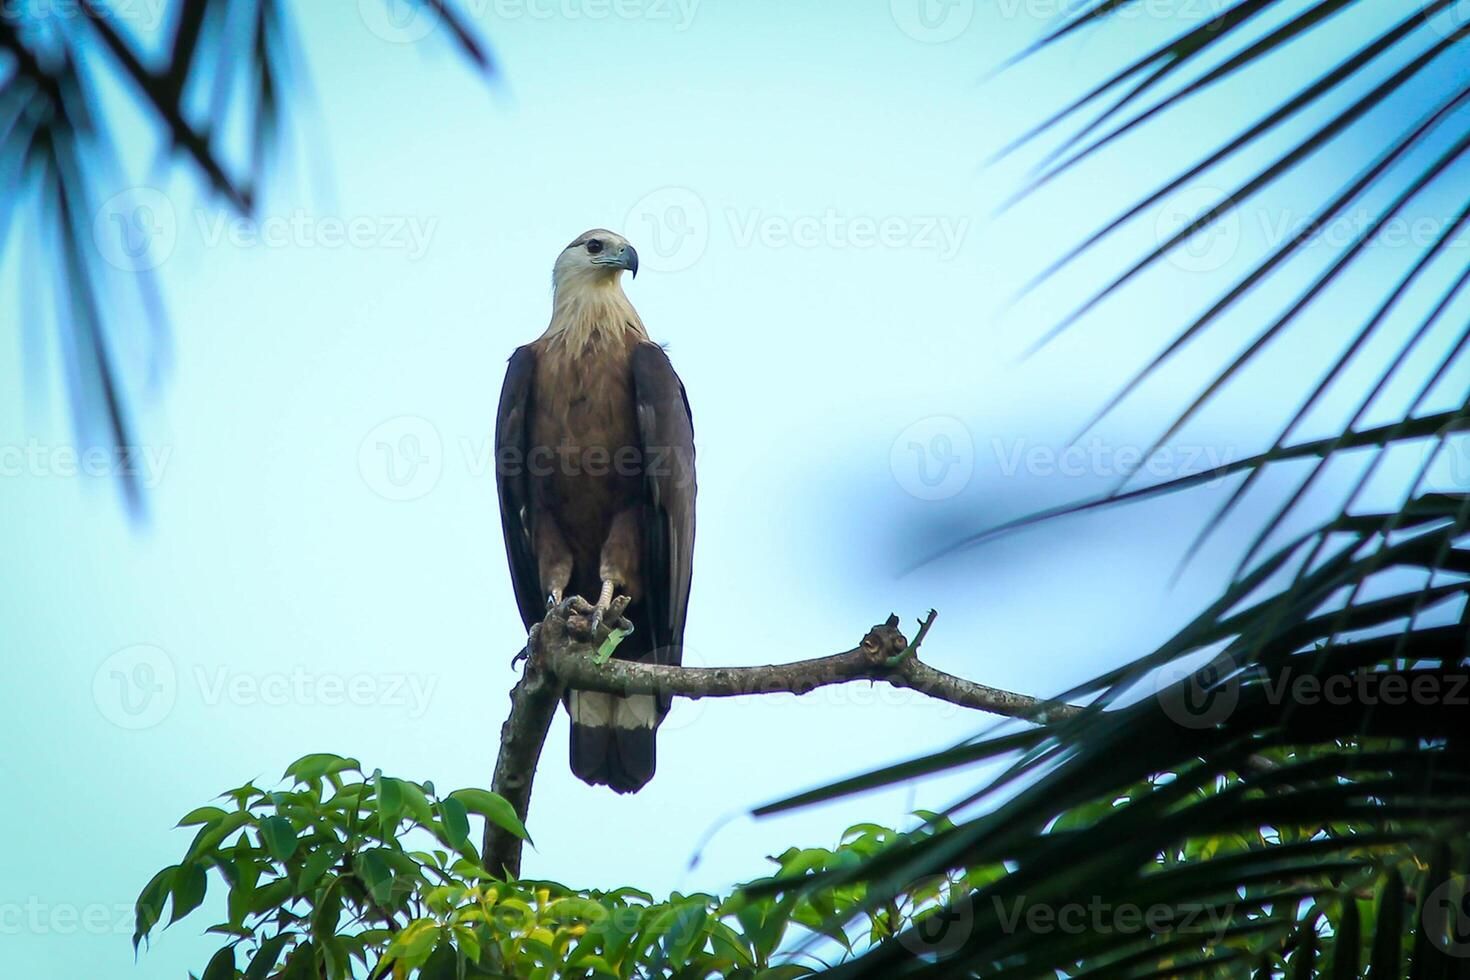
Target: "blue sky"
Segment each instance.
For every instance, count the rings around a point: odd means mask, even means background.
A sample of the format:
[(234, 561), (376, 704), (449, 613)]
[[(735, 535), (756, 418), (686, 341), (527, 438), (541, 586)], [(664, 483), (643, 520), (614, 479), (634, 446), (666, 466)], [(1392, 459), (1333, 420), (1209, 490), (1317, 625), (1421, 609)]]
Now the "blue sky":
[[(106, 477), (73, 476), (59, 374), (22, 379), (21, 330), (0, 344), (0, 549), (23, 557), (0, 596), (0, 625), (13, 677), (0, 691), (12, 804), (0, 817), (7, 962), (24, 976), (180, 976), (212, 947), (195, 922), (170, 929), (134, 967), (127, 941), (139, 887), (188, 844), (177, 816), (247, 778), (270, 780), (302, 753), (331, 750), (442, 788), (488, 784), (522, 634), (506, 572), (487, 446), (505, 358), (545, 328), (552, 259), (576, 233), (604, 225), (638, 245), (645, 270), (627, 291), (689, 388), (699, 449), (699, 532), (687, 659), (702, 664), (755, 664), (839, 652), (893, 610), (908, 620), (941, 610), (924, 655), (938, 666), (1004, 688), (1046, 695), (1152, 647), (1217, 589), (1241, 541), (1226, 534), (1171, 588), (1176, 559), (1221, 489), (1017, 535), (902, 575), (916, 560), (974, 529), (1109, 487), (1127, 453), (1146, 449), (1222, 351), (1236, 348), (1293, 287), (1278, 283), (1100, 425), (1091, 456), (1063, 455), (1080, 421), (1313, 197), (1333, 163), (1130, 289), (1035, 358), (1020, 352), (1097, 283), (1262, 157), (1208, 175), (1120, 239), (1012, 308), (1008, 298), (1065, 245), (1261, 106), (1217, 95), (998, 218), (990, 215), (1024, 178), (1026, 158), (985, 169), (980, 161), (1151, 36), (1164, 37), (1181, 23), (1150, 15), (1082, 35), (1052, 54), (982, 83), (983, 72), (1041, 32), (1059, 5), (1044, 3), (918, 5), (636, 0), (485, 0), (470, 5), (503, 70), (489, 87), (469, 72), (437, 29), (363, 2), (294, 5), (312, 85), (255, 227), (239, 222), (181, 169), (157, 166), (155, 132), (136, 119), (120, 133), (135, 186), (101, 207), (96, 246), (121, 264), (114, 216), (150, 218), (144, 258), (162, 280), (175, 335), (161, 383), (151, 386), (141, 318), (124, 309), (117, 344), (131, 371), (152, 518), (129, 526)], [(536, 786), (526, 873), (580, 885), (717, 889), (766, 872), (765, 855), (950, 800), (966, 776), (756, 823), (738, 815), (755, 804), (971, 736), (993, 720), (902, 693), (853, 685), (808, 695), (680, 705), (661, 733), (658, 778), (630, 799), (581, 785), (566, 771), (566, 721), (554, 724)], [(1290, 379), (1336, 350), (1328, 341), (1414, 252), (1390, 247), (1158, 458), (1160, 477), (1239, 457), (1270, 443)], [(24, 245), (0, 262), (1, 317), (19, 324)], [(1325, 42), (1260, 75), (1262, 90), (1280, 89), (1316, 65)], [(1380, 138), (1392, 115), (1341, 141), (1343, 158)], [(1384, 331), (1389, 344), (1428, 303), (1419, 296)]]

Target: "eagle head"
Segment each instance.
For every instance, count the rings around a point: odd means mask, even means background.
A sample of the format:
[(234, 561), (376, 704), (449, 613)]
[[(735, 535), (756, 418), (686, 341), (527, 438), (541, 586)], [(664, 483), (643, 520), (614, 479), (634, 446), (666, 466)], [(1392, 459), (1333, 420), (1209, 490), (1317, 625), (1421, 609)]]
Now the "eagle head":
[(593, 229), (579, 236), (563, 250), (556, 262), (553, 275), (554, 283), (558, 291), (568, 286), (587, 286), (616, 283), (623, 271), (630, 271), (636, 279), (638, 268), (638, 253), (623, 236), (604, 229)]

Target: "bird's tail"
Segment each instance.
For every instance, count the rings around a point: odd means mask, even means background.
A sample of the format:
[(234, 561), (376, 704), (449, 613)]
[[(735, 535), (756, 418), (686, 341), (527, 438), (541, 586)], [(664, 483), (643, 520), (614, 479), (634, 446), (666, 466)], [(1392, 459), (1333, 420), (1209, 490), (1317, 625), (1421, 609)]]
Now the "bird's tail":
[(641, 789), (654, 775), (656, 763), (656, 731), (662, 717), (657, 698), (652, 695), (622, 696), (604, 693), (572, 690), (568, 692), (567, 706), (571, 717), (570, 766), (577, 777), (592, 785), (605, 785), (620, 793), (631, 793)]

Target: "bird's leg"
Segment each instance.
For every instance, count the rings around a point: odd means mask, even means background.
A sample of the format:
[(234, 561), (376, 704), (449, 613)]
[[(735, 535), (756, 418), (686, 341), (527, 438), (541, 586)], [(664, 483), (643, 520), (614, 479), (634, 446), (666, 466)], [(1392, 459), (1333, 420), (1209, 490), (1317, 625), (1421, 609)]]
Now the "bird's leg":
[(607, 620), (615, 630), (623, 622), (622, 612), (628, 604), (615, 605), (614, 598), (619, 591), (625, 597), (640, 594), (640, 581), (637, 572), (642, 543), (639, 520), (640, 510), (634, 506), (620, 511), (614, 518), (601, 550), (599, 566), (600, 594), (595, 604), (592, 619), (593, 636), (600, 635), (600, 629)]
[(541, 623), (536, 623), (531, 626), (525, 646), (521, 650), (516, 653), (511, 662), (512, 669), (518, 666), (521, 662), (529, 660), (530, 654), (534, 647), (541, 627)]
[[(616, 624), (609, 628), (608, 636), (599, 646), (593, 658), (596, 663), (601, 664), (606, 663), (611, 657), (616, 648), (627, 636), (631, 635), (634, 629), (633, 624), (626, 619), (624, 615), (632, 597), (624, 593), (611, 600), (609, 607), (602, 615), (606, 619)], [(598, 635), (594, 632), (594, 638)]]
[[(533, 649), (542, 624), (536, 623), (530, 627), (526, 644), (513, 658), (511, 664), (512, 668), (529, 659), (530, 653)], [(549, 612), (562, 604), (563, 600), (563, 589), (555, 588), (548, 593), (547, 600), (547, 611)]]
[(591, 632), (593, 636), (597, 636), (603, 624), (603, 619), (612, 603), (615, 589), (614, 583), (610, 580), (603, 580), (598, 599), (594, 606), (591, 622)]

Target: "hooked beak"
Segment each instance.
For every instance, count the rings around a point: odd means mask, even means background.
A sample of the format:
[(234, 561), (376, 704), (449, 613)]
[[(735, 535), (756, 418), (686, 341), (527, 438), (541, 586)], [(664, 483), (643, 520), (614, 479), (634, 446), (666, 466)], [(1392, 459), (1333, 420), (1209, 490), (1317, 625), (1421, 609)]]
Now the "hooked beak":
[(592, 260), (592, 264), (597, 266), (629, 271), (636, 278), (639, 266), (639, 258), (636, 249), (631, 245), (621, 245), (617, 252), (605, 252), (596, 256)]

